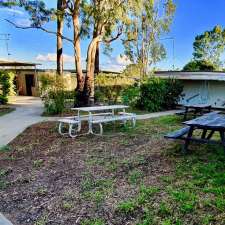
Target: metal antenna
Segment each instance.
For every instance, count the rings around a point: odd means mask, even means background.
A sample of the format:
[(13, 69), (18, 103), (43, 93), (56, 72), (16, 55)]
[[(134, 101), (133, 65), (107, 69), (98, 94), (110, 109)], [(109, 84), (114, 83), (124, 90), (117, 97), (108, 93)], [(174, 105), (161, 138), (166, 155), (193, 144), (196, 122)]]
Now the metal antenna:
[(0, 33), (0, 41), (5, 41), (6, 49), (8, 58), (9, 60), (9, 56), (11, 55), (9, 52), (9, 46), (8, 42), (10, 39), (11, 34), (5, 33)]

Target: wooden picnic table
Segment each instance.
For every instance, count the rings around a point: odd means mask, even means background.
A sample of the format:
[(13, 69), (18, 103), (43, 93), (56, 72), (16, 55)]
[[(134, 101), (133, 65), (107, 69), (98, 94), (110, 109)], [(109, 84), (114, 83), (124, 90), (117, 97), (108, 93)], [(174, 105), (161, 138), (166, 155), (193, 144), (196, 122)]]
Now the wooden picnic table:
[[(224, 136), (225, 130), (225, 115), (221, 114), (218, 113), (220, 112), (212, 112), (202, 116), (182, 123), (189, 127), (186, 137), (182, 137), (183, 140), (185, 140), (184, 148), (184, 152), (187, 152), (190, 142), (193, 141), (199, 143), (205, 143), (218, 144), (218, 143), (223, 145), (225, 152), (225, 134)], [(198, 137), (193, 137), (193, 131), (197, 129), (201, 131), (202, 131), (201, 136), (202, 137), (196, 138)], [(220, 136), (220, 141), (215, 140), (211, 140), (212, 137), (215, 132), (219, 132)]]
[(211, 111), (211, 105), (209, 104), (187, 104), (185, 105), (184, 106), (185, 110), (184, 111), (184, 120), (188, 119), (187, 118), (188, 113), (192, 111), (194, 111), (194, 116), (196, 117), (198, 113), (201, 115), (203, 115), (206, 111), (207, 113)]

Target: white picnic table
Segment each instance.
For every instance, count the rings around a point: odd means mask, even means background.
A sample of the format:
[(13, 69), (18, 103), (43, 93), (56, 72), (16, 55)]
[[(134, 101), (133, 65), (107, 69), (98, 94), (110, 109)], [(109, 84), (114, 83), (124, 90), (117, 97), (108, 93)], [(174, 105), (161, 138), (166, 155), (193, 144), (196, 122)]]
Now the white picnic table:
[[(130, 107), (129, 106), (123, 105), (106, 105), (104, 106), (95, 106), (87, 107), (71, 108), (71, 110), (76, 111), (77, 111), (77, 117), (80, 122), (81, 120), (81, 118), (84, 117), (88, 117), (88, 130), (87, 134), (94, 134), (93, 129), (93, 124), (99, 124), (100, 126), (101, 132), (99, 133), (102, 133), (102, 127), (101, 123), (104, 122), (112, 121), (116, 121), (117, 118), (118, 120), (118, 116), (115, 115), (115, 111), (122, 110), (120, 118), (122, 120), (127, 118), (124, 116), (122, 118), (122, 115), (125, 115), (129, 113), (126, 113), (126, 109)], [(87, 115), (81, 115), (81, 112), (85, 112), (89, 114)], [(103, 117), (103, 119), (98, 118), (100, 117)], [(77, 130), (80, 131), (81, 127)], [(105, 116), (105, 120), (104, 118)]]

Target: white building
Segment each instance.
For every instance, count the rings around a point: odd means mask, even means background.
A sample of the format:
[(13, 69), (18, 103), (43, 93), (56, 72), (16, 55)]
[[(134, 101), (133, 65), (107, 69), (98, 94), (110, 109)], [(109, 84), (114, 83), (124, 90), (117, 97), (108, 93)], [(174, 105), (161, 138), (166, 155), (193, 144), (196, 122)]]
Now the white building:
[(208, 103), (212, 105), (212, 107), (219, 108), (225, 108), (225, 72), (194, 72), (166, 71), (159, 71), (155, 72), (156, 76), (163, 78), (170, 78), (168, 77), (175, 78), (181, 80), (184, 86), (184, 90), (183, 93), (184, 95), (180, 101), (180, 104), (184, 104), (191, 103), (189, 104), (204, 103)]

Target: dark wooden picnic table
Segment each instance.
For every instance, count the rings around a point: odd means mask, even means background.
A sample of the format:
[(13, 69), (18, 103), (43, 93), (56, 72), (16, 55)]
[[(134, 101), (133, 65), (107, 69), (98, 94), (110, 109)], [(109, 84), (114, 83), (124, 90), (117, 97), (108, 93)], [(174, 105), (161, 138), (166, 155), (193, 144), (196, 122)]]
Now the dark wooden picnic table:
[[(225, 152), (225, 134), (224, 136), (225, 130), (225, 115), (218, 112), (212, 112), (207, 114), (191, 120), (182, 123), (189, 127), (187, 134), (187, 136), (182, 138), (185, 142), (184, 147), (184, 152), (187, 152), (189, 144), (192, 141), (200, 143), (206, 143), (217, 144), (219, 143), (223, 145)], [(202, 131), (201, 136), (202, 137), (196, 138), (198, 137), (193, 137), (193, 131), (197, 129), (201, 131)], [(211, 140), (212, 137), (215, 132), (218, 132), (220, 135), (220, 141), (215, 140)]]
[(211, 105), (209, 104), (187, 104), (185, 105), (184, 106), (185, 110), (184, 111), (184, 120), (188, 119), (187, 118), (188, 113), (194, 111), (194, 115), (196, 118), (197, 114), (203, 115), (203, 114), (211, 111)]

